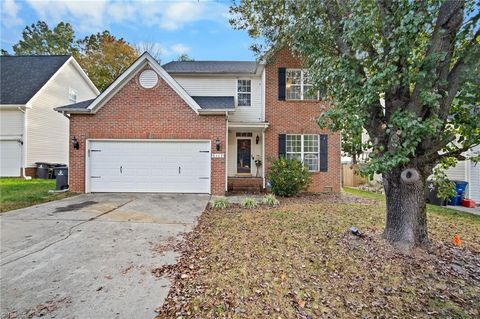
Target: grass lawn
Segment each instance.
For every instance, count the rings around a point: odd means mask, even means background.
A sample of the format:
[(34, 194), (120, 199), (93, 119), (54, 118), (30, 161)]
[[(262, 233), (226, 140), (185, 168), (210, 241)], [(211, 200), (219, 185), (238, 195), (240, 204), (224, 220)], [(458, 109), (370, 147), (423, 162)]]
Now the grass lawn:
[[(159, 311), (159, 318), (413, 318), (478, 318), (480, 314), (480, 217), (436, 207), (428, 206), (429, 233), (432, 244), (406, 255), (392, 248), (381, 236), (385, 219), (385, 204), (382, 196), (370, 193), (347, 190), (363, 197), (359, 198), (349, 194), (308, 196), (294, 199), (283, 199), (279, 207), (247, 210), (236, 207), (221, 211), (208, 210), (203, 214), (195, 231), (187, 235), (187, 244), (178, 246), (184, 250), (177, 266), (157, 268), (152, 271), (157, 276), (169, 275), (175, 280), (165, 303)], [(353, 224), (366, 234), (365, 238), (354, 237), (348, 230)], [(458, 233), (463, 244), (458, 248), (452, 244), (452, 236)]]
[(27, 180), (20, 178), (0, 178), (0, 212), (4, 212), (34, 205), (46, 202), (64, 198), (74, 195), (74, 194), (70, 192), (53, 194), (48, 193), (49, 190), (55, 189), (55, 180), (49, 179), (35, 179)]

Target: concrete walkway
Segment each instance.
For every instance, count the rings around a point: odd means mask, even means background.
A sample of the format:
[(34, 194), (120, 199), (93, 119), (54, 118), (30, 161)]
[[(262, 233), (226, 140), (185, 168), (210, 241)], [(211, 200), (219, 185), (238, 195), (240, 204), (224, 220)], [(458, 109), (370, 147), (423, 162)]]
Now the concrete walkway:
[(154, 318), (154, 309), (161, 305), (168, 292), (170, 284), (167, 278), (156, 279), (151, 273), (152, 268), (174, 263), (178, 254), (172, 250), (173, 243), (181, 240), (181, 234), (192, 229), (209, 200), (209, 195), (125, 194), (87, 194), (2, 214), (0, 218), (1, 228), (1, 276), (0, 315), (2, 319), (13, 313), (19, 318), (31, 317), (56, 318)]
[(449, 208), (455, 210), (472, 214), (480, 216), (480, 207), (478, 206), (474, 208), (469, 208), (462, 206), (446, 206)]

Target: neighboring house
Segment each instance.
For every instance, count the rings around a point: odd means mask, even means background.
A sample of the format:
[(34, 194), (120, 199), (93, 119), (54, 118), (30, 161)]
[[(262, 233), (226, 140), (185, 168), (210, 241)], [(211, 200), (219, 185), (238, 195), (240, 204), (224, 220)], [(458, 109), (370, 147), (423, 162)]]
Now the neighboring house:
[(0, 56), (1, 87), (0, 110), (0, 176), (35, 176), (35, 162), (68, 163), (69, 155), (69, 123), (68, 118), (54, 111), (55, 107), (96, 97), (100, 93), (72, 56)]
[[(478, 145), (463, 154), (467, 159), (462, 161), (458, 161), (457, 166), (447, 169), (445, 172), (449, 179), (453, 181), (464, 181), (469, 182), (465, 193), (465, 197), (475, 200), (478, 203), (480, 203), (480, 164), (467, 158), (480, 155), (480, 145)], [(359, 163), (365, 162), (369, 157), (371, 150), (365, 150), (360, 156), (358, 160)], [(343, 154), (342, 159), (342, 164), (352, 164), (352, 158), (347, 154)], [(362, 136), (362, 142), (367, 142), (370, 138), (364, 129)], [(382, 182), (382, 174), (375, 174), (372, 179), (379, 182)], [(431, 179), (434, 176), (430, 176)]]
[(313, 182), (309, 190), (316, 192), (330, 191), (339, 192), (341, 180), (340, 151), (340, 135), (317, 127), (316, 118), (328, 106), (316, 96), (308, 96), (307, 92), (310, 86), (307, 70), (302, 70), (300, 60), (293, 57), (287, 48), (274, 53), (267, 63), (231, 61), (199, 61), (171, 62), (161, 66), (146, 52), (103, 92), (96, 99), (62, 107), (56, 109), (70, 116), (70, 137), (78, 142), (78, 149), (70, 147), (70, 189), (77, 192), (170, 192), (223, 194), (228, 190), (258, 190), (266, 186), (269, 161), (282, 156), (300, 159), (308, 165), (313, 175)]
[[(468, 186), (466, 190), (465, 197), (475, 200), (477, 204), (480, 204), (480, 163), (476, 163), (471, 160), (467, 159), (468, 160), (459, 161), (455, 167), (450, 168), (445, 172), (450, 180), (455, 180), (464, 181), (468, 182)], [(465, 154), (467, 158), (480, 155), (480, 144), (471, 149)]]

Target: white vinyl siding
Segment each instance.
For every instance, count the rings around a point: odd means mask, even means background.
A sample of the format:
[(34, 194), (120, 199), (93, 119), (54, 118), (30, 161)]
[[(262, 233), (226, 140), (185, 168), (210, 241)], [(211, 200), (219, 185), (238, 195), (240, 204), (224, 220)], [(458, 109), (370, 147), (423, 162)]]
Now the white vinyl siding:
[[(468, 183), (465, 196), (476, 201), (478, 203), (480, 203), (480, 163), (476, 163), (470, 160), (464, 161), (459, 161), (455, 167), (450, 168), (445, 172), (450, 180), (457, 180), (469, 182)], [(468, 151), (469, 155), (467, 156), (474, 156), (480, 154), (480, 145)]]
[(474, 200), (478, 203), (480, 203), (480, 163), (478, 163), (470, 162), (471, 167), (470, 168), (470, 174), (469, 197)]
[[(173, 75), (174, 79), (185, 89), (190, 96), (233, 96), (237, 100), (237, 80), (246, 78), (228, 77), (217, 77), (179, 76)], [(262, 92), (261, 76), (248, 78), (251, 80), (251, 107), (237, 107), (235, 111), (229, 117), (229, 122), (261, 122), (263, 114), (262, 105)]]
[(452, 167), (447, 170), (445, 172), (450, 180), (457, 180), (464, 181), (466, 180), (465, 161), (459, 161), (455, 167)]
[(11, 138), (20, 138), (23, 134), (24, 117), (24, 113), (17, 109), (2, 109), (0, 112), (0, 139)]
[(36, 162), (41, 162), (68, 163), (69, 137), (69, 120), (64, 116), (52, 109), (61, 106), (71, 104), (69, 100), (70, 94), (69, 90), (73, 87), (76, 92), (78, 102), (96, 97), (96, 93), (80, 74), (74, 66), (73, 62), (69, 62), (44, 86), (36, 97), (32, 101), (32, 108), (27, 111), (27, 150), (26, 167), (34, 167)]

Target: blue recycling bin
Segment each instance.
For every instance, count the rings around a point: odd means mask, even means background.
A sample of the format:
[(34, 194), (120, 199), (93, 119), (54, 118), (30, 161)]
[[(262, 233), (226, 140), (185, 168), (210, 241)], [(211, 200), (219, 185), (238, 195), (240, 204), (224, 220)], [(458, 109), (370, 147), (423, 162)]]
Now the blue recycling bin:
[(452, 181), (455, 183), (455, 187), (456, 195), (449, 199), (448, 204), (448, 205), (457, 206), (461, 205), (461, 203), (464, 197), (466, 188), (467, 188), (468, 184), (468, 182), (462, 181)]
[(468, 182), (462, 181), (455, 181), (456, 187), (456, 189), (457, 195), (461, 195), (463, 199), (465, 191), (467, 186), (468, 186)]
[(462, 200), (462, 196), (461, 195), (457, 195), (455, 196), (450, 198), (448, 202), (448, 205), (454, 206), (458, 206), (460, 205)]

